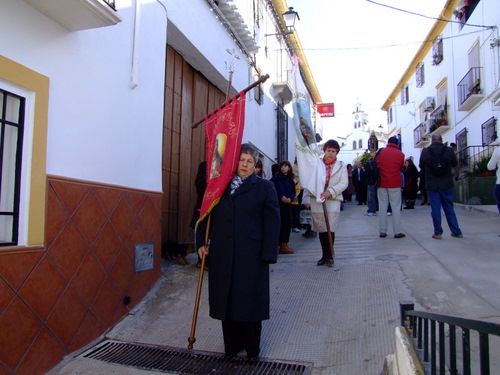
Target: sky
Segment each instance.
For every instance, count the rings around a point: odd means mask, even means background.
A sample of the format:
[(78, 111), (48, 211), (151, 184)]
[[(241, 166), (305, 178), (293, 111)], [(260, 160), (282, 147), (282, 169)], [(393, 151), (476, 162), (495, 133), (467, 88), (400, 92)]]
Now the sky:
[[(296, 23), (296, 29), (318, 89), (324, 103), (335, 103), (335, 118), (322, 118), (323, 134), (324, 139), (347, 135), (348, 130), (352, 127), (352, 113), (358, 100), (368, 117), (369, 125), (376, 130), (381, 123), (387, 131), (386, 112), (380, 109), (408, 66), (433, 24), (435, 20), (408, 13), (412, 12), (431, 17), (438, 17), (447, 0), (288, 0), (288, 4), (299, 14), (300, 19)], [(388, 5), (402, 10), (390, 9)]]

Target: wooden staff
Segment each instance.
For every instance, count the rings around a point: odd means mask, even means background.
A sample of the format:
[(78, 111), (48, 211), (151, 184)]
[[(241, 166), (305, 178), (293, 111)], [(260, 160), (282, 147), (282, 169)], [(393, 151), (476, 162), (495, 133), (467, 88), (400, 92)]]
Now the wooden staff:
[(331, 256), (333, 258), (335, 257), (335, 253), (333, 245), (332, 235), (330, 229), (329, 221), (328, 216), (326, 204), (326, 200), (322, 202), (323, 211), (328, 235), (329, 245)]
[[(196, 341), (195, 334), (198, 313), (202, 286), (206, 261), (206, 256), (202, 254), (201, 261), (200, 270), (197, 289), (196, 294), (194, 310), (190, 335), (188, 339), (188, 349), (193, 349), (193, 345)], [(211, 221), (211, 216), (209, 213), (207, 221), (207, 228), (205, 234), (205, 246), (209, 247), (209, 232)]]
[[(261, 76), (259, 79), (249, 86), (241, 92), (246, 93), (255, 87), (264, 82), (270, 77), (267, 73), (265, 76)], [(207, 117), (211, 117), (213, 113), (217, 113), (220, 109), (224, 108), (226, 104), (224, 103), (211, 113), (207, 115)], [(199, 125), (205, 121), (205, 119), (203, 118), (192, 125), (192, 128), (196, 128)], [(240, 93), (238, 93), (235, 97), (235, 98), (239, 98), (240, 97)], [(228, 92), (229, 94), (229, 89)]]
[[(333, 245), (332, 235), (331, 234), (330, 227), (327, 210), (326, 204), (326, 200), (322, 202), (323, 211), (328, 235), (330, 253), (332, 258), (336, 257), (335, 256), (335, 253)], [(328, 185), (326, 182), (325, 185), (324, 191), (327, 191)]]
[[(190, 335), (188, 339), (188, 349), (193, 349), (193, 345), (196, 340), (195, 335), (199, 306), (204, 274), (205, 265), (206, 261), (206, 257), (203, 255), (201, 258), (201, 263), (197, 289), (196, 293), (194, 309), (192, 321), (191, 331)], [(261, 83), (265, 82), (270, 76), (267, 73), (265, 76), (261, 76), (260, 79), (249, 86), (242, 91), (245, 94), (252, 89), (257, 86)], [(205, 235), (205, 246), (209, 246), (209, 234), (211, 223), (211, 214), (208, 214), (207, 225)], [(228, 98), (230, 89), (231, 79), (232, 74), (231, 73), (226, 96), (226, 101)], [(195, 128), (206, 119), (202, 119), (192, 125), (192, 128)], [(224, 108), (225, 104), (224, 104), (219, 107), (212, 113), (216, 113), (220, 109)], [(239, 98), (241, 94), (239, 94), (234, 98)], [(213, 114), (209, 114), (208, 117), (209, 117)]]

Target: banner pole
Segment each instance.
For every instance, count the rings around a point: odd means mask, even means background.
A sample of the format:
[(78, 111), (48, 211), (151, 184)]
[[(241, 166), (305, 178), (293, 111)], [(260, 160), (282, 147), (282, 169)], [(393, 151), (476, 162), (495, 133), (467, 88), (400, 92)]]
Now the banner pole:
[[(244, 93), (246, 93), (260, 84), (264, 82), (270, 77), (269, 74), (264, 75), (266, 76), (261, 76), (258, 80), (241, 91)], [(192, 125), (192, 128), (196, 128), (199, 125), (205, 121), (205, 117)], [(215, 113), (220, 109), (221, 109), (225, 107), (225, 103), (223, 104), (213, 111), (213, 113)], [(239, 94), (235, 96), (237, 97), (235, 98), (239, 98), (240, 94)], [(207, 115), (207, 117), (211, 117), (211, 113)], [(228, 94), (229, 92), (230, 91), (228, 87)], [(226, 96), (226, 100), (228, 99)]]
[[(200, 272), (199, 275), (194, 308), (190, 335), (188, 339), (188, 349), (193, 349), (193, 345), (196, 340), (195, 335), (197, 320), (199, 309), (200, 300), (205, 268), (206, 261), (206, 257), (204, 254), (201, 258)], [(211, 214), (209, 214), (207, 220), (207, 226), (205, 234), (205, 246), (209, 247), (208, 239), (211, 222)]]

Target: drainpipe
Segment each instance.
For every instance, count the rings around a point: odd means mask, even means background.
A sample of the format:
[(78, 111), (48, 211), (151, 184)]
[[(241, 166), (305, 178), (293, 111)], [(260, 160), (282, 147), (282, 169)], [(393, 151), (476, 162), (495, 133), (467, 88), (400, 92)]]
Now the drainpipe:
[(139, 59), (138, 52), (138, 42), (140, 26), (140, 14), (141, 10), (140, 1), (142, 0), (136, 0), (135, 3), (134, 27), (133, 43), (132, 56), (131, 79), (130, 87), (133, 89), (138, 86), (138, 63)]

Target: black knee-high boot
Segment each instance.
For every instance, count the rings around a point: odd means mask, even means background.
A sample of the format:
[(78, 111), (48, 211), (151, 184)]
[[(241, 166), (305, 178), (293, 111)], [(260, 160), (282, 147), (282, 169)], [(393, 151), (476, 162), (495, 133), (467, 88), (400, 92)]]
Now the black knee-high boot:
[[(317, 263), (317, 265), (322, 265), (326, 264), (330, 266), (333, 265), (333, 259), (329, 243), (328, 232), (321, 232), (320, 234), (319, 232), (319, 237), (322, 249), (322, 257)], [(332, 237), (332, 246), (333, 246), (335, 239), (335, 234), (334, 232), (330, 232)]]

